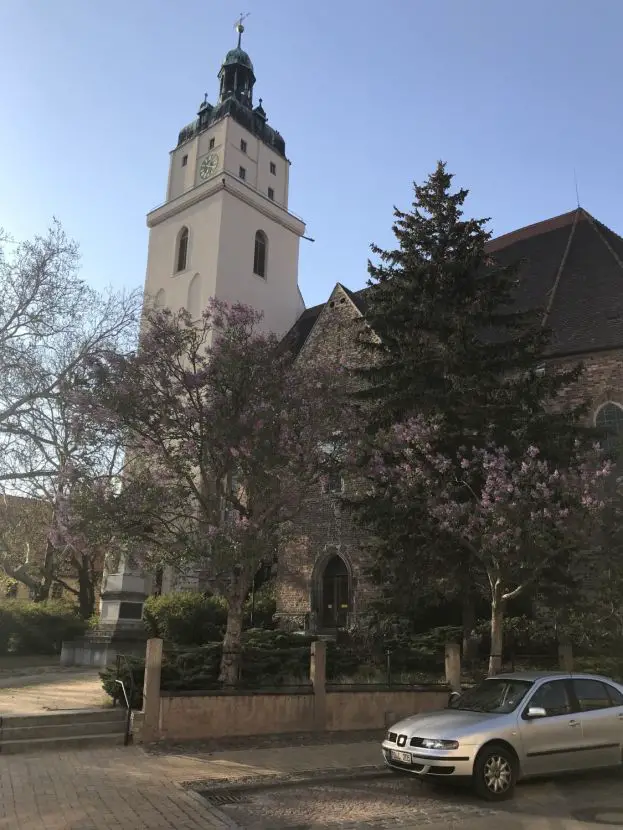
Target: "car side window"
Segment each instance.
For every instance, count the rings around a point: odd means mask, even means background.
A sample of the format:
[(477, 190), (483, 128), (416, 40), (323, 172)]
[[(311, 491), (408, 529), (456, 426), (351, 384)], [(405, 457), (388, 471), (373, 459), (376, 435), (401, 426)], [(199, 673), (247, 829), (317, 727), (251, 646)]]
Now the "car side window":
[(573, 686), (574, 692), (579, 704), (580, 712), (592, 711), (601, 709), (610, 708), (612, 704), (607, 689), (603, 683), (595, 680), (578, 678), (573, 680)]
[(623, 706), (623, 694), (620, 690), (609, 684), (604, 684), (610, 698), (612, 705), (616, 707)]
[(544, 683), (539, 687), (529, 702), (529, 707), (537, 707), (545, 709), (547, 716), (556, 716), (568, 714), (572, 712), (572, 708), (567, 689), (566, 681), (559, 680)]

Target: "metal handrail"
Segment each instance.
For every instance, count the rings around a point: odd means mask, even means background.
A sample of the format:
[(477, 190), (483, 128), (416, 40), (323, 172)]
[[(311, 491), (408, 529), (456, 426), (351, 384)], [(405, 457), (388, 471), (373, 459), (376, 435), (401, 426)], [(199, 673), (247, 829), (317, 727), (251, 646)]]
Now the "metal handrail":
[(128, 746), (130, 742), (132, 721), (132, 701), (134, 697), (135, 686), (134, 681), (134, 675), (125, 655), (117, 654), (117, 674), (119, 675), (120, 671), (121, 661), (124, 662), (128, 670), (130, 679), (129, 690), (129, 695), (126, 689), (124, 682), (118, 676), (115, 681), (121, 687), (126, 704), (127, 711), (124, 740), (124, 746)]

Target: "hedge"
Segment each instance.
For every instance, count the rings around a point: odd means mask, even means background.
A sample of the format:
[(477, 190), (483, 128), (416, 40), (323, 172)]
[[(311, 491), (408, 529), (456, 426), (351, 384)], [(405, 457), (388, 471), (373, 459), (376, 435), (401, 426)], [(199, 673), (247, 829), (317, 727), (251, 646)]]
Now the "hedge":
[(75, 639), (83, 635), (88, 624), (78, 616), (73, 606), (61, 601), (50, 601), (37, 603), (23, 600), (6, 600), (0, 606), (0, 654), (30, 655), (53, 654), (60, 653), (63, 640)]
[[(243, 634), (242, 646), (241, 673), (236, 687), (245, 689), (282, 686), (309, 682), (310, 645), (314, 637), (252, 628)], [(161, 677), (161, 689), (171, 691), (207, 691), (221, 688), (218, 678), (222, 654), (222, 642), (212, 642), (196, 647), (170, 646), (164, 650)], [(116, 679), (121, 679), (129, 691), (132, 679), (134, 686), (133, 706), (139, 709), (142, 704), (142, 692), (144, 677), (144, 659), (129, 657), (120, 659), (119, 668), (110, 666), (100, 673), (104, 690), (115, 700), (122, 701), (123, 694)]]

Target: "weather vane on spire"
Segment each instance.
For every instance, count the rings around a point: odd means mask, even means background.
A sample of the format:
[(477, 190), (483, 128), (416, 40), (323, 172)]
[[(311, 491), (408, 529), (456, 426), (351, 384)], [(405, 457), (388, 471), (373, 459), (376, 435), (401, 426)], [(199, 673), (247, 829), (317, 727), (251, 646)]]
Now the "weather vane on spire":
[(235, 28), (238, 33), (238, 48), (241, 48), (241, 41), (242, 35), (244, 31), (244, 24), (243, 26), (244, 21), (251, 13), (241, 13), (239, 18), (235, 24)]

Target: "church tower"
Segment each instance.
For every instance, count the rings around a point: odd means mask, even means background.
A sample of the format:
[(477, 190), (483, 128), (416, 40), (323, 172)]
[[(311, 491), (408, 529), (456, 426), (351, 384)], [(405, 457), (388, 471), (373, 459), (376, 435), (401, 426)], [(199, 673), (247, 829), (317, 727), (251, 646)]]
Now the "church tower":
[(289, 166), (283, 136), (270, 126), (261, 100), (254, 107), (254, 66), (241, 44), (244, 27), (241, 20), (237, 25), (238, 45), (227, 53), (218, 74), (221, 89), (215, 106), (203, 100), (196, 119), (180, 131), (177, 146), (171, 151), (166, 202), (148, 214), (149, 242), (145, 292), (160, 306), (167, 306), (176, 312), (181, 306), (198, 316), (212, 296), (230, 303), (241, 302), (264, 313), (262, 328), (283, 336), (305, 308), (298, 286), (299, 241), (305, 230), (303, 221), (288, 211)]

